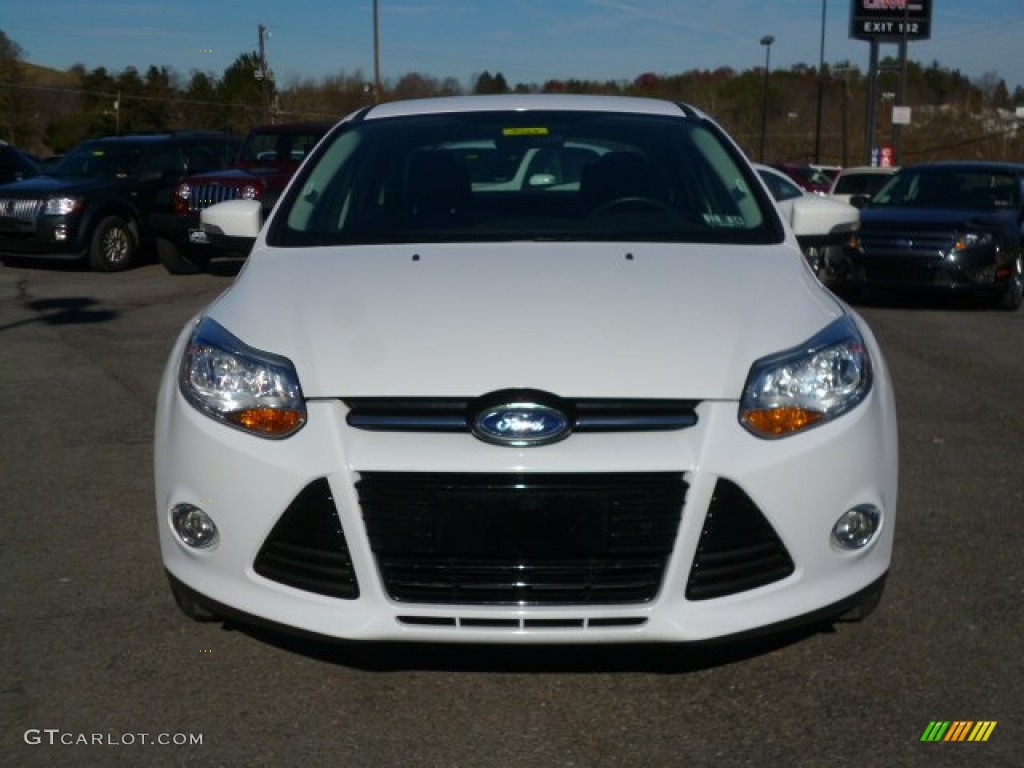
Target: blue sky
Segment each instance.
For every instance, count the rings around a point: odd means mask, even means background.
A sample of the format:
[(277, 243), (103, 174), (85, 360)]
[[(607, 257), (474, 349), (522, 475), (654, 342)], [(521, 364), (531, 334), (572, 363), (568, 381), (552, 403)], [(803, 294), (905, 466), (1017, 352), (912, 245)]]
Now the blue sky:
[[(773, 34), (771, 68), (786, 68), (799, 63), (817, 66), (820, 53), (822, 1), (814, 0), (379, 0), (382, 78), (393, 82), (410, 71), (438, 78), (454, 77), (466, 86), (482, 71), (501, 72), (509, 83), (542, 83), (549, 79), (631, 80), (644, 71), (666, 74), (728, 66), (739, 71), (765, 63), (760, 37)], [(267, 57), (282, 86), (297, 78), (373, 72), (372, 0), (178, 0), (171, 2), (103, 0), (1, 0), (0, 29), (22, 47), (26, 61), (61, 69), (80, 63), (88, 69), (104, 66), (115, 73), (131, 65), (144, 72), (150, 65), (167, 66), (186, 79), (196, 70), (220, 75), (239, 54), (257, 49), (257, 25), (268, 27)], [(928, 65), (934, 60), (973, 79), (994, 71), (1012, 88), (1024, 84), (1021, 42), (1024, 38), (1024, 0), (934, 0), (931, 40), (910, 44), (910, 58)], [(848, 38), (851, 0), (826, 0), (825, 61), (849, 60), (866, 72), (870, 45)], [(884, 45), (882, 55), (896, 55), (896, 46)]]

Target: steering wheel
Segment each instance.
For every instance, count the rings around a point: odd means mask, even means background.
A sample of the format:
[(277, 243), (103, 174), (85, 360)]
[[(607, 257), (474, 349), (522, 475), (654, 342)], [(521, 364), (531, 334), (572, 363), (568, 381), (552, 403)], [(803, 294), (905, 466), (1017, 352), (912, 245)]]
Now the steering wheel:
[(647, 209), (675, 216), (679, 213), (667, 203), (659, 199), (643, 196), (634, 195), (614, 198), (598, 205), (587, 215), (592, 218), (607, 213), (617, 208), (642, 210)]

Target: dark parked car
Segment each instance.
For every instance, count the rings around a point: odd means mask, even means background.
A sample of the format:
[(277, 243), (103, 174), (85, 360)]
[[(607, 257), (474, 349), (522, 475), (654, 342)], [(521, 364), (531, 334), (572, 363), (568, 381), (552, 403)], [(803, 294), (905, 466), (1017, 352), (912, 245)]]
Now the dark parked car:
[(41, 170), (36, 161), (26, 153), (3, 141), (0, 141), (0, 184), (6, 184), (39, 175)]
[(261, 200), (266, 215), (305, 157), (334, 123), (294, 123), (253, 127), (244, 141), (237, 160), (230, 168), (189, 176), (174, 188), (173, 211), (158, 213), (152, 222), (157, 235), (158, 257), (170, 273), (177, 274), (191, 274), (204, 268), (211, 258), (224, 250), (211, 242), (199, 226), (199, 211), (216, 203), (234, 199)]
[(85, 141), (68, 154), (50, 174), (27, 179), (0, 187), (0, 255), (54, 259), (78, 259), (86, 256), (91, 267), (102, 272), (126, 269), (136, 261), (140, 244), (149, 238), (148, 219), (155, 211), (171, 209), (173, 189), (187, 173), (224, 167), (236, 156), (240, 141), (223, 132), (180, 131), (172, 133), (130, 135)]
[(1018, 310), (1022, 301), (1022, 260), (1024, 256), (1024, 164), (984, 162), (929, 163), (899, 170), (861, 211), (861, 227), (845, 248), (837, 288), (844, 289), (875, 288), (893, 290), (921, 290), (966, 292), (989, 296), (1001, 309)]

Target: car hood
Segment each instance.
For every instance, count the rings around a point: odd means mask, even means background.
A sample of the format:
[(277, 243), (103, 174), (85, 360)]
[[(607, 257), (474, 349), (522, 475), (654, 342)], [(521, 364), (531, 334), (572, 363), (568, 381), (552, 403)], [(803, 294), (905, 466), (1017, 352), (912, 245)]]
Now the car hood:
[(1015, 209), (999, 210), (962, 208), (869, 207), (861, 209), (861, 230), (876, 229), (892, 230), (899, 229), (934, 230), (947, 230), (974, 227), (1002, 227), (1013, 221), (1020, 212)]
[(471, 396), (507, 388), (532, 388), (572, 397), (611, 397), (737, 399), (753, 360), (803, 343), (844, 311), (816, 281), (793, 246), (540, 243), (341, 247), (270, 252), (259, 242), (233, 286), (207, 311), (210, 316), (248, 345), (292, 359), (306, 397), (373, 396)]
[(293, 165), (285, 168), (264, 165), (260, 166), (254, 166), (248, 167), (240, 167), (208, 172), (191, 176), (186, 180), (191, 183), (216, 182), (231, 184), (242, 184), (250, 182), (255, 179), (265, 182), (272, 179), (279, 178), (283, 182), (288, 180), (297, 168)]
[(87, 194), (100, 189), (113, 188), (126, 183), (120, 179), (48, 176), (43, 175), (34, 177), (10, 184), (4, 185), (2, 193), (4, 197), (31, 197), (38, 198), (56, 195), (73, 194)]

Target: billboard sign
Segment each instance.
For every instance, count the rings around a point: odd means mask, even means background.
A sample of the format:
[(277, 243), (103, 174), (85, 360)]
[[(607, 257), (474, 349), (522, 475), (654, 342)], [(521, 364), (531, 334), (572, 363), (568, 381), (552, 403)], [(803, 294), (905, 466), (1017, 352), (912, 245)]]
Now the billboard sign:
[(909, 41), (926, 40), (930, 38), (930, 31), (932, 10), (932, 0), (851, 0), (850, 38), (896, 42), (905, 39)]

